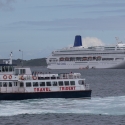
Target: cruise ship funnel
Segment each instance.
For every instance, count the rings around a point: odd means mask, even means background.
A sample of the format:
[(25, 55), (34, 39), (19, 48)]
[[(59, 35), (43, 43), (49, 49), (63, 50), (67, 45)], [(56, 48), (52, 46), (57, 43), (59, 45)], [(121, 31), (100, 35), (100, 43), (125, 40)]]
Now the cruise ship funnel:
[(75, 36), (74, 47), (82, 46), (82, 39), (80, 35), (76, 35), (78, 36)]

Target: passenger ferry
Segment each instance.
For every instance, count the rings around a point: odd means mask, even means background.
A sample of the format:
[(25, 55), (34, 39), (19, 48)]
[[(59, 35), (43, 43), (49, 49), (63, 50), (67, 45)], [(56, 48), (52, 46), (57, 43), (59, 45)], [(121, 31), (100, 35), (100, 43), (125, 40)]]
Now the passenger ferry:
[(85, 49), (82, 45), (81, 35), (80, 37), (79, 35), (75, 37), (74, 46), (72, 47), (60, 49), (52, 52), (52, 53), (46, 60), (47, 64), (48, 64), (47, 68), (52, 69), (81, 69), (105, 68), (120, 69), (124, 69), (125, 67), (125, 44), (121, 43), (119, 43), (113, 46), (93, 46), (86, 48)]
[(85, 79), (82, 79), (80, 73), (66, 73), (54, 74), (46, 73), (48, 74), (43, 73), (31, 72), (31, 69), (27, 67), (18, 67), (12, 64), (12, 59), (8, 60), (10, 61), (5, 61), (8, 63), (1, 64), (0, 67), (0, 100), (19, 100), (28, 99), (47, 98), (91, 98), (91, 91), (92, 91), (89, 87), (89, 85), (85, 83)]

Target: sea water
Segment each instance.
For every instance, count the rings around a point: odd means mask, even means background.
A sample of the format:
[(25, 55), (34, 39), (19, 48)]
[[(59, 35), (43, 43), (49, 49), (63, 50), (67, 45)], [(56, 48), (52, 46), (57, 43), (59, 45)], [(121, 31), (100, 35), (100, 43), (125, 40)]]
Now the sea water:
[(33, 99), (17, 101), (0, 101), (0, 121), (1, 125), (4, 124), (10, 124), (14, 125), (19, 124), (19, 125), (24, 124), (36, 125), (37, 124), (61, 124), (59, 125), (68, 124), (81, 124), (90, 125), (88, 124), (96, 125), (100, 124), (115, 125), (113, 124), (120, 125), (125, 125), (125, 76), (124, 78), (125, 70), (123, 69), (94, 69), (72, 70), (49, 70), (45, 67), (31, 67), (32, 71), (47, 73), (51, 72), (52, 73), (62, 73), (79, 72), (81, 73), (81, 77), (86, 79), (86, 83), (90, 84), (90, 88), (92, 89), (92, 98), (90, 99), (52, 99)]
[(84, 114), (109, 115), (125, 115), (125, 96), (119, 96), (115, 97), (107, 97), (101, 98), (97, 97), (97, 98), (92, 97), (92, 99), (53, 99), (55, 98), (49, 99), (34, 99), (18, 101), (1, 101), (0, 104), (0, 116), (10, 116), (22, 114), (37, 114), (56, 113), (63, 113)]

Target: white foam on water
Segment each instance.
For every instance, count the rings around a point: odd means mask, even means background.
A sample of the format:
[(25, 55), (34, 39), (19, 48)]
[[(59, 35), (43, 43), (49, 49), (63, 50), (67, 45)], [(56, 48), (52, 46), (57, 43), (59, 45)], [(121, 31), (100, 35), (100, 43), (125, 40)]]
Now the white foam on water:
[(21, 114), (33, 114), (52, 113), (76, 113), (89, 114), (93, 114), (112, 115), (125, 115), (125, 96), (120, 96), (116, 97), (106, 97), (104, 98), (94, 97), (90, 99), (34, 99), (30, 100), (14, 101), (0, 101), (0, 116), (11, 116)]

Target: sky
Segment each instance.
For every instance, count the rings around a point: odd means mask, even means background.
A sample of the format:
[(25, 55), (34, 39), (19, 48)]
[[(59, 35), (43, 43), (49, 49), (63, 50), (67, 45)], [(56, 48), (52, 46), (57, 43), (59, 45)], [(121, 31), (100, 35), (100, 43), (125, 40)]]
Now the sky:
[(76, 35), (82, 35), (82, 40), (84, 46), (99, 45), (107, 45), (111, 44), (112, 45), (117, 43), (115, 37), (119, 38), (119, 41), (125, 42), (125, 0), (0, 0), (0, 58), (5, 59), (9, 58), (9, 55), (12, 50), (13, 54), (13, 59), (18, 59), (22, 58), (22, 52), (23, 54), (23, 59), (28, 60), (38, 58), (43, 58), (49, 56), (53, 50), (60, 49), (68, 46), (72, 46), (74, 43), (74, 39)]

